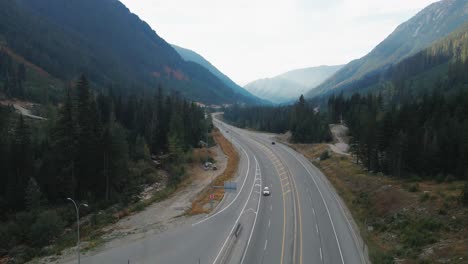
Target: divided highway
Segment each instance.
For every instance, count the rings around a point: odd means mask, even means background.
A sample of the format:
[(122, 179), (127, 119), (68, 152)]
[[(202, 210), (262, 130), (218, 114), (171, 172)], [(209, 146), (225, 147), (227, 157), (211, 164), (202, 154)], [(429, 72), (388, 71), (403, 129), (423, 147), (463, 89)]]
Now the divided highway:
[[(248, 264), (267, 263), (318, 263), (349, 264), (366, 263), (367, 258), (363, 252), (362, 243), (350, 220), (346, 216), (344, 206), (322, 173), (301, 155), (284, 145), (278, 143), (273, 146), (269, 135), (247, 131), (230, 126), (215, 118), (214, 123), (226, 137), (234, 143), (240, 155), (239, 167), (236, 179), (237, 191), (226, 194), (219, 207), (211, 215), (188, 218), (188, 222), (181, 226), (158, 234), (147, 233), (141, 238), (130, 243), (114, 246), (109, 246), (83, 257), (81, 263), (210, 263), (244, 263)], [(271, 189), (271, 196), (262, 196), (262, 190), (266, 185)]]
[(354, 227), (352, 220), (346, 215), (344, 205), (324, 175), (304, 157), (287, 146), (276, 142), (273, 146), (270, 134), (258, 133), (236, 128), (215, 119), (215, 123), (226, 135), (247, 146), (253, 153), (259, 161), (262, 172), (264, 186), (272, 188), (272, 196), (263, 198), (253, 235), (253, 239), (248, 247), (244, 263), (325, 263), (342, 264), (367, 263), (369, 258), (363, 253), (362, 241)]

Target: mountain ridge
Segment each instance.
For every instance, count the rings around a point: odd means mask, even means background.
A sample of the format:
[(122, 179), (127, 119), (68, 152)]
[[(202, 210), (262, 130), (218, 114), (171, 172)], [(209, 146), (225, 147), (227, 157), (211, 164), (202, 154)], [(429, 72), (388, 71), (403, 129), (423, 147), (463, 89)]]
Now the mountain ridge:
[(261, 98), (277, 103), (284, 103), (295, 100), (301, 95), (312, 89), (324, 81), (343, 66), (341, 65), (332, 66), (322, 65), (320, 66), (303, 68), (292, 70), (270, 78), (265, 78), (256, 80), (245, 85), (244, 88), (253, 94)]
[(185, 48), (179, 46), (174, 44), (170, 44), (176, 51), (185, 61), (189, 61), (194, 62), (202, 66), (208, 70), (217, 77), (228, 86), (238, 93), (261, 102), (261, 99), (255, 96), (237, 84), (233, 81), (226, 75), (218, 69), (212, 63), (196, 52), (192, 50)]
[(445, 37), (468, 20), (468, 2), (461, 0), (442, 0), (431, 4), (419, 12), (414, 16), (405, 22), (399, 25), (394, 31), (375, 47), (366, 55), (358, 59), (352, 61), (346, 65), (327, 80), (315, 89), (311, 89), (306, 95), (307, 99), (336, 88), (358, 79), (369, 73), (381, 71), (393, 64), (398, 62), (428, 47), (434, 42)]
[(101, 89), (111, 86), (117, 89), (126, 89), (128, 93), (139, 92), (153, 92), (158, 85), (162, 85), (167, 92), (178, 92), (189, 99), (206, 103), (253, 103), (254, 100), (243, 95), (236, 93), (210, 72), (198, 64), (184, 61), (178, 53), (145, 22), (140, 19), (119, 1), (109, 0), (69, 0), (65, 1), (55, 0), (46, 1), (24, 0), (1, 0), (0, 5), (0, 41), (18, 54), (62, 81), (67, 82), (74, 80), (81, 74), (87, 75), (92, 83)]

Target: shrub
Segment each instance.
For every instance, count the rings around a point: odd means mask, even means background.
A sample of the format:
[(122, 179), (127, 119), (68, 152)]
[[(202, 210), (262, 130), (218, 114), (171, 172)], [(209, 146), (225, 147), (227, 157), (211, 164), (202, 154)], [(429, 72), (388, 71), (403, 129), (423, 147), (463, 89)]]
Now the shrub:
[(31, 259), (36, 255), (38, 254), (38, 250), (34, 250), (34, 249), (24, 245), (21, 245), (16, 247), (9, 251), (9, 256), (13, 259), (12, 263), (24, 263)]
[(463, 188), (463, 189), (461, 193), (461, 201), (463, 205), (468, 206), (468, 183), (466, 183)]
[(430, 197), (431, 196), (427, 193), (423, 193), (420, 197), (420, 199), (419, 197), (420, 202), (424, 202), (428, 200)]
[(35, 220), (35, 216), (32, 212), (24, 211), (25, 212), (20, 212), (15, 215), (15, 220), (16, 224), (19, 226), (21, 233), (21, 237), (26, 240), (28, 236), (30, 231), (31, 226), (34, 222)]
[(419, 187), (418, 183), (413, 183), (415, 184), (411, 184), (408, 189), (409, 192), (415, 192), (419, 191)]
[(2, 223), (0, 225), (0, 249), (7, 250), (14, 246), (15, 245), (20, 243), (21, 237), (21, 228), (17, 224), (13, 222), (10, 222), (6, 224)]
[(409, 248), (419, 248), (437, 241), (435, 233), (441, 229), (442, 223), (438, 220), (434, 218), (425, 218), (421, 218), (415, 219), (407, 223), (407, 227), (403, 229), (402, 234), (403, 243)]
[(52, 239), (61, 234), (64, 226), (63, 220), (61, 218), (54, 210), (48, 210), (40, 214), (35, 222), (31, 227), (30, 235), (30, 239), (33, 245), (37, 247), (41, 247), (48, 244)]
[(375, 250), (371, 252), (370, 253), (370, 257), (373, 263), (386, 264), (392, 264), (394, 263), (394, 259), (392, 255), (388, 253), (380, 251)]
[(322, 154), (320, 156), (320, 160), (325, 160), (330, 158), (330, 155), (327, 149), (326, 151), (322, 152)]

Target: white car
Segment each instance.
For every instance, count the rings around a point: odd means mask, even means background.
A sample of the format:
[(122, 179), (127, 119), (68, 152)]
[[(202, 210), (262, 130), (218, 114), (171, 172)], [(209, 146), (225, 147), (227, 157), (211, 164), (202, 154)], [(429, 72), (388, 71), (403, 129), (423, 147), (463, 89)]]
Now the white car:
[(268, 187), (264, 187), (263, 191), (263, 195), (265, 196), (269, 196), (270, 195), (270, 191)]

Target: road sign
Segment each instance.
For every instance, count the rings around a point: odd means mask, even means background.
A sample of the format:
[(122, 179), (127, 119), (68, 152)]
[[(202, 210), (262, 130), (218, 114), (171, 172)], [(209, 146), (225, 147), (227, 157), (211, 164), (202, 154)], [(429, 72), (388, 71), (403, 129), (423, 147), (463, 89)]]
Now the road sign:
[(225, 191), (230, 192), (235, 192), (237, 189), (237, 183), (235, 182), (226, 181), (225, 183), (224, 181), (224, 187)]

